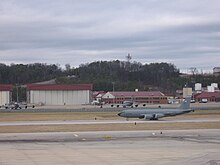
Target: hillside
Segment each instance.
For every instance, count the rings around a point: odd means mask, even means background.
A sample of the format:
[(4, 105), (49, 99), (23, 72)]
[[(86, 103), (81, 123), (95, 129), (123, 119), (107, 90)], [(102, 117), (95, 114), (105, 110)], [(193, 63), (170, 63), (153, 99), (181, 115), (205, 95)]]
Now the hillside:
[[(122, 91), (139, 89), (140, 90), (159, 90), (166, 93), (171, 93), (175, 94), (176, 89), (181, 89), (184, 85), (193, 86), (194, 83), (199, 82), (205, 86), (209, 85), (214, 82), (220, 84), (220, 76), (206, 75), (190, 75), (183, 77), (176, 66), (172, 64), (164, 63), (160, 63), (142, 64), (138, 62), (128, 62), (116, 60), (117, 61), (99, 61), (86, 64), (83, 64), (76, 68), (72, 68), (71, 66), (67, 64), (65, 69), (63, 69), (57, 65), (50, 65), (38, 63), (25, 65), (23, 64), (12, 64), (10, 65), (0, 64), (0, 84), (16, 84), (20, 85), (45, 81), (55, 79), (55, 82), (59, 84), (84, 83), (94, 83), (94, 90), (111, 91), (113, 90), (113, 85), (115, 91)], [(25, 99), (25, 90), (19, 87), (20, 93), (21, 93), (19, 97)], [(13, 96), (14, 99), (17, 96)]]

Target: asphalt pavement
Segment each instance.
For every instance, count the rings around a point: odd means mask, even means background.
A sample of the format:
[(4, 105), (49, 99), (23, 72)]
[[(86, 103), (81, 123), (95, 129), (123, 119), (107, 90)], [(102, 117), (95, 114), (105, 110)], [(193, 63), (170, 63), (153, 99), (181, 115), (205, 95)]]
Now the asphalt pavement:
[(90, 132), (77, 132), (41, 133), (16, 133), (0, 134), (0, 165), (42, 165), (54, 165), (63, 164), (67, 165), (80, 164), (100, 165), (107, 164), (109, 165), (118, 164), (122, 165), (133, 164), (175, 165), (187, 164), (200, 165), (216, 165), (220, 164), (220, 133), (219, 129), (200, 130), (165, 130), (162, 132), (157, 130), (145, 131), (112, 131)]
[[(71, 106), (36, 106), (35, 108), (19, 109), (6, 109), (2, 108), (0, 109), (0, 113), (9, 112), (13, 113), (14, 112), (18, 113), (21, 112), (64, 112), (119, 112), (125, 109), (130, 109), (130, 107), (125, 108), (121, 107), (112, 107), (109, 105), (103, 105), (103, 107), (91, 105), (73, 105)], [(195, 110), (220, 110), (220, 103), (192, 103), (190, 107)], [(148, 105), (144, 107), (141, 105), (139, 105), (136, 109), (142, 108), (147, 109), (155, 109), (160, 107), (162, 109), (170, 108), (173, 109), (179, 107), (179, 104), (164, 104), (158, 105), (152, 104), (148, 104)]]
[(134, 122), (138, 124), (139, 123), (199, 123), (216, 122), (220, 122), (220, 119), (218, 118), (206, 118), (184, 119), (170, 118), (168, 119), (166, 118), (155, 121), (143, 120), (137, 120), (139, 119), (127, 121), (125, 120), (65, 120), (47, 121), (16, 121), (4, 122), (0, 122), (0, 127), (3, 126), (17, 126), (42, 125), (79, 125), (84, 124), (88, 125), (93, 124), (125, 124), (134, 123)]

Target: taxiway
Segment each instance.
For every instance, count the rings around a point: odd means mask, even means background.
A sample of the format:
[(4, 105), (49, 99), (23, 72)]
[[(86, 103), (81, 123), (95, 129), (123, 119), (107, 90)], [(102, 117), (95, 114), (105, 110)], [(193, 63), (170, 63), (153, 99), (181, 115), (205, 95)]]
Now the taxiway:
[(87, 132), (64, 132), (50, 133), (24, 133), (0, 134), (0, 164), (4, 165), (8, 164), (25, 165), (38, 165), (43, 164), (47, 165), (51, 164), (55, 165), (62, 164), (70, 165), (75, 164), (93, 164), (97, 165), (110, 164), (159, 164), (167, 165), (182, 164), (192, 164), (196, 165), (207, 164), (220, 164), (220, 133), (219, 129), (202, 129), (200, 130), (164, 130), (163, 132), (159, 131), (121, 131)]
[(157, 121), (141, 120), (128, 120), (130, 121), (122, 120), (66, 120), (48, 121), (22, 121), (4, 122), (0, 122), (0, 127), (3, 126), (17, 126), (36, 125), (68, 125), (72, 124), (76, 125), (83, 124), (89, 125), (90, 124), (127, 124), (136, 122), (137, 123), (189, 123), (208, 122), (220, 122), (220, 118), (203, 118), (205, 119), (200, 118), (196, 119), (182, 119), (171, 118), (167, 119), (161, 119)]

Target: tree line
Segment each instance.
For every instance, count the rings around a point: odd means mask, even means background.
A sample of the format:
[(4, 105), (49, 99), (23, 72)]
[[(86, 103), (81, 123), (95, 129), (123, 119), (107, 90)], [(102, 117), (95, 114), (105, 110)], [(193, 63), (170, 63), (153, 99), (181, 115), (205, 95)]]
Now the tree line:
[(114, 86), (115, 90), (123, 90), (121, 91), (138, 89), (141, 90), (152, 90), (150, 89), (170, 91), (175, 87), (175, 81), (179, 76), (179, 71), (173, 64), (163, 63), (142, 64), (138, 62), (128, 62), (116, 60), (117, 61), (99, 61), (81, 65), (73, 70), (70, 74), (73, 73), (76, 77), (71, 78), (65, 77), (61, 77), (57, 79), (57, 83), (94, 83), (94, 89), (97, 90), (112, 91)]
[(193, 86), (194, 83), (199, 82), (205, 85), (209, 85), (214, 82), (220, 84), (220, 76), (206, 75), (199, 75), (195, 74), (186, 77), (182, 77), (180, 72), (178, 68), (173, 64), (167, 63), (159, 63), (143, 64), (139, 62), (135, 62), (123, 61), (116, 60), (114, 61), (98, 61), (86, 64), (82, 64), (78, 67), (74, 68), (67, 64), (63, 70), (59, 65), (55, 64), (50, 65), (41, 63), (27, 64), (14, 64), (8, 65), (4, 64), (0, 64), (0, 84), (16, 84), (20, 85), (24, 84), (40, 82), (55, 79), (57, 84), (87, 83), (91, 83), (94, 84), (94, 90), (108, 91), (112, 91), (114, 86), (115, 91), (132, 91), (136, 89), (148, 91), (149, 90), (159, 90), (166, 93), (172, 93), (174, 94), (177, 89), (181, 89), (185, 85), (194, 87)]
[(40, 63), (36, 63), (34, 64), (26, 64), (28, 65), (20, 64), (14, 64), (8, 65), (4, 64), (0, 64), (0, 83), (11, 84), (23, 84), (32, 83), (49, 80), (60, 76), (63, 76), (63, 72), (60, 67), (54, 64), (53, 65), (49, 65)]

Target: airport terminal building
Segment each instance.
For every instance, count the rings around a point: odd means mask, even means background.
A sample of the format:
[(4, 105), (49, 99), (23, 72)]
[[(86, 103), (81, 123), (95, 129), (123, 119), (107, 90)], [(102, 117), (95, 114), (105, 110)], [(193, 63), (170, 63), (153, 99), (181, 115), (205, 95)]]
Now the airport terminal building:
[(32, 104), (51, 105), (74, 105), (87, 104), (91, 103), (92, 97), (92, 93), (93, 85), (91, 84), (28, 84), (27, 87), (27, 102)]
[(9, 104), (11, 102), (12, 98), (12, 91), (13, 87), (12, 89), (13, 86), (9, 84), (0, 84), (0, 106), (2, 105)]

